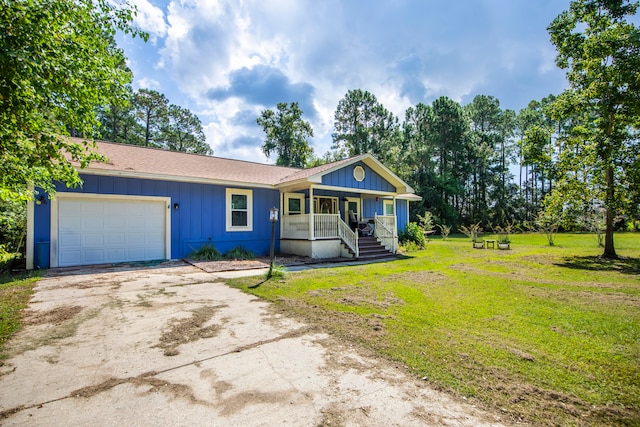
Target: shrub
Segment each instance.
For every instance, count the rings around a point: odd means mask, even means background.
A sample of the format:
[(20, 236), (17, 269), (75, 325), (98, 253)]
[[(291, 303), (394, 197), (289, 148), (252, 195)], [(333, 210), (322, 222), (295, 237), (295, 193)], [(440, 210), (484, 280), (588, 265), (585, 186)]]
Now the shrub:
[(405, 226), (405, 230), (400, 234), (399, 239), (401, 244), (407, 246), (407, 243), (411, 242), (421, 249), (425, 247), (426, 240), (423, 229), (418, 226), (415, 222), (411, 222)]
[(190, 258), (195, 260), (208, 261), (213, 261), (222, 259), (220, 252), (216, 248), (209, 244), (206, 244), (201, 247), (190, 254)]
[(250, 251), (242, 246), (238, 246), (224, 253), (224, 258), (230, 260), (251, 260), (255, 258), (255, 255)]
[(442, 240), (446, 240), (448, 237), (451, 231), (452, 227), (445, 224), (440, 224), (436, 225), (440, 230), (442, 238)]
[(471, 239), (474, 239), (477, 235), (479, 233), (483, 231), (482, 227), (480, 227), (480, 223), (478, 222), (479, 223), (469, 225), (468, 227), (463, 225), (459, 227), (459, 231), (461, 232)]
[(27, 213), (26, 204), (18, 202), (0, 200), (0, 245), (3, 245), (6, 252), (13, 253), (24, 253), (26, 233), (26, 219)]

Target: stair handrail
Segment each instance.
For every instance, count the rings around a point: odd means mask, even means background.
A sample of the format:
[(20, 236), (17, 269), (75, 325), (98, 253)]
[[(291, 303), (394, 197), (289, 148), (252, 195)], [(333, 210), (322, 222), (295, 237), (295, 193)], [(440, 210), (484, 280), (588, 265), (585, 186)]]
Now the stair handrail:
[[(376, 238), (378, 238), (385, 247), (388, 250), (395, 254), (397, 252), (396, 243), (396, 237), (392, 231), (380, 220), (378, 215), (375, 215), (374, 219), (375, 221), (374, 233)], [(387, 233), (381, 233), (380, 230), (383, 230)]]
[(358, 238), (358, 233), (353, 231), (344, 221), (341, 217), (338, 220), (338, 236), (341, 240), (354, 254), (357, 259), (359, 257)]

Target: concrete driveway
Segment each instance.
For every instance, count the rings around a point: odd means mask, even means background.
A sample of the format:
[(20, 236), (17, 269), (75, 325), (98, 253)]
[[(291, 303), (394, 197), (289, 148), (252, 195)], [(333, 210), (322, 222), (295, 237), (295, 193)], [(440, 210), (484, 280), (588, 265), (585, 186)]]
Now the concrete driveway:
[(427, 383), (409, 377), (401, 367), (359, 353), (349, 345), (274, 312), (267, 303), (223, 284), (223, 274), (211, 274), (181, 263), (170, 263), (147, 269), (107, 268), (52, 272), (37, 284), (24, 329), (8, 346), (9, 357), (0, 368), (0, 424), (39, 426), (160, 426), (394, 426), (467, 426), (498, 425), (500, 419), (427, 387)]

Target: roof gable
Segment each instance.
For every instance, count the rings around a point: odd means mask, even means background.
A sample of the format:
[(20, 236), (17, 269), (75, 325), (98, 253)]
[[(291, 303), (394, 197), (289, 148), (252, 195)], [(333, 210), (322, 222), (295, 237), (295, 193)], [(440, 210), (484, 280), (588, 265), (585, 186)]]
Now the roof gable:
[[(331, 179), (326, 179), (325, 177), (342, 173), (346, 175), (352, 173), (352, 166), (359, 164), (365, 165), (378, 176), (391, 186), (389, 190), (401, 193), (414, 193), (413, 189), (374, 157), (370, 153), (361, 155), (319, 166), (319, 167), (301, 170), (281, 180), (279, 185), (289, 185), (300, 182), (308, 182), (322, 184), (326, 184)], [(353, 180), (352, 185), (347, 188), (366, 188), (367, 184), (355, 185)], [(337, 172), (343, 169), (343, 172)], [(345, 171), (349, 168), (349, 172)]]

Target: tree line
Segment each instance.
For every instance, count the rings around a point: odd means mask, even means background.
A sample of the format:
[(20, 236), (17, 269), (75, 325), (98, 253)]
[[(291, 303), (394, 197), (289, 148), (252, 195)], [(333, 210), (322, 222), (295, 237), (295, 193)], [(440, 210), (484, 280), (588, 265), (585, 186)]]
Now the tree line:
[(165, 149), (189, 153), (212, 155), (213, 151), (207, 143), (200, 119), (188, 109), (169, 102), (165, 95), (154, 90), (142, 88), (134, 93), (130, 86), (125, 86), (125, 96), (111, 99), (109, 103), (98, 107), (97, 114), (100, 125), (95, 128), (96, 137), (103, 140)]
[[(402, 123), (369, 92), (358, 89), (349, 91), (339, 102), (335, 113), (332, 151), (319, 158), (313, 158), (306, 138), (312, 135), (311, 127), (302, 118), (297, 103), (278, 103), (278, 121), (264, 120), (274, 113), (265, 109), (257, 121), (270, 136), (262, 149), (267, 155), (276, 150), (279, 164), (301, 167), (365, 153), (373, 154), (414, 188), (423, 199), (419, 204), (412, 204), (412, 220), (428, 210), (437, 223), (458, 226), (537, 228), (551, 234), (560, 228), (567, 230), (595, 229), (604, 233), (604, 257), (616, 258), (613, 236), (615, 227), (634, 225), (637, 229), (640, 206), (640, 29), (629, 19), (637, 13), (638, 3), (624, 0), (573, 0), (569, 9), (554, 19), (547, 29), (557, 52), (556, 64), (566, 71), (569, 88), (560, 94), (532, 101), (519, 112), (501, 108), (498, 100), (492, 96), (478, 95), (466, 106), (444, 96), (428, 105), (421, 103), (407, 109)], [(519, 168), (516, 184), (510, 165)], [(298, 156), (290, 152), (298, 149), (305, 154)], [(273, 135), (285, 135), (274, 141)]]
[[(548, 176), (541, 181), (537, 161), (524, 154), (531, 152), (530, 139), (522, 138), (533, 118), (526, 119), (538, 110), (535, 103), (518, 113), (501, 107), (498, 99), (485, 95), (477, 95), (470, 104), (463, 105), (447, 97), (441, 97), (428, 104), (420, 103), (407, 109), (402, 122), (371, 93), (358, 89), (348, 91), (338, 104), (334, 116), (333, 146), (322, 158), (314, 157), (308, 140), (313, 134), (311, 125), (303, 119), (297, 103), (279, 103), (276, 112), (266, 109), (257, 120), (267, 135), (263, 150), (267, 156), (277, 152), (276, 163), (284, 166), (307, 167), (366, 153), (372, 154), (414, 188), (417, 194), (424, 198), (420, 203), (412, 203), (413, 218), (429, 210), (437, 222), (456, 226), (471, 223), (503, 225), (511, 221), (523, 222), (531, 219), (531, 213), (539, 210), (544, 194), (549, 191)], [(520, 177), (521, 185), (514, 184), (510, 166), (520, 158), (525, 175)]]

